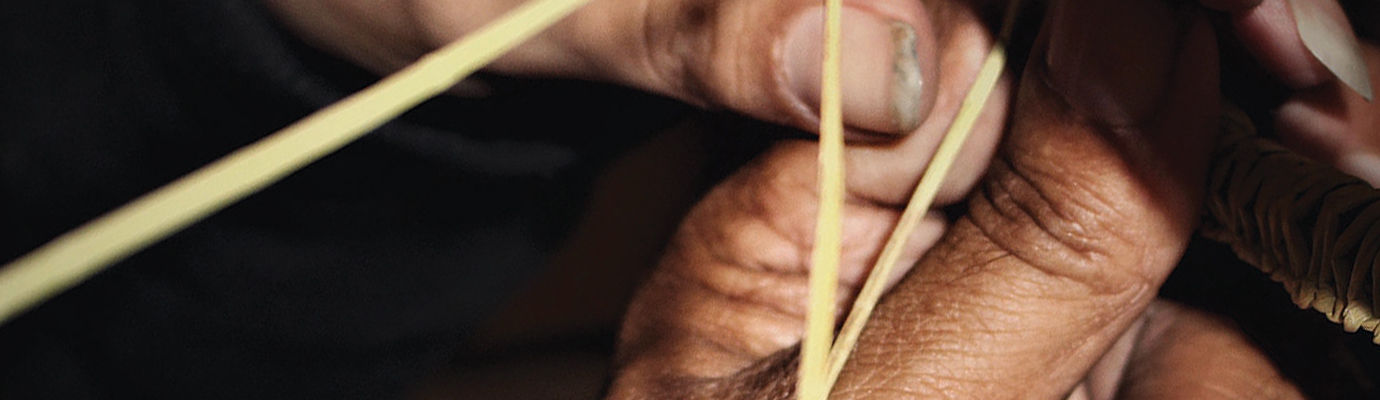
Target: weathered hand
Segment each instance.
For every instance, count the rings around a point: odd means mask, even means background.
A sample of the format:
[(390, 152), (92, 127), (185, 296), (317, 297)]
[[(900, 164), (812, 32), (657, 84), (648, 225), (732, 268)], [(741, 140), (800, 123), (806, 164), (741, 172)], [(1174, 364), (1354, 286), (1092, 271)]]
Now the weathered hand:
[[(820, 47), (820, 3), (812, 0), (723, 1), (709, 0), (595, 0), (578, 12), (489, 66), (489, 71), (522, 76), (547, 76), (601, 80), (662, 94), (706, 107), (727, 109), (753, 117), (810, 131), (816, 128)], [(845, 0), (843, 62), (844, 117), (853, 138), (884, 140), (906, 134), (920, 137), (885, 146), (876, 155), (859, 159), (859, 195), (889, 202), (905, 196), (913, 172), (932, 151), (977, 63), (990, 41), (982, 20), (995, 21), (1007, 0)], [(1302, 41), (1288, 0), (1201, 0), (1202, 4), (1230, 15), (1235, 35), (1278, 80), (1301, 93), (1280, 110), (1281, 131), (1291, 146), (1362, 176), (1380, 181), (1380, 140), (1357, 134), (1356, 117), (1336, 118), (1369, 105), (1339, 81)], [(526, 0), (261, 0), (285, 25), (313, 44), (382, 74), (400, 68), (426, 52), (465, 35)], [(1331, 35), (1338, 44), (1355, 38), (1336, 0), (1299, 0), (1320, 36)], [(976, 177), (997, 136), (993, 124), (981, 128), (962, 165), (958, 177)], [(1328, 51), (1331, 64), (1346, 64), (1346, 45)], [(952, 184), (944, 199), (954, 201), (968, 185)], [(1349, 76), (1345, 80), (1355, 82), (1365, 77)]]
[[(952, 222), (934, 213), (917, 234), (901, 263), (908, 266), (948, 234), (888, 297), (840, 386), (842, 395), (988, 397), (1056, 397), (1070, 391), (1102, 398), (1112, 392), (1186, 396), (1185, 384), (1255, 398), (1248, 389), (1293, 393), (1256, 351), (1224, 322), (1172, 305), (1146, 306), (1180, 251), (1196, 213), (1203, 151), (1215, 125), (1215, 52), (1201, 19), (1152, 0), (1135, 0), (1115, 5), (1065, 0), (1054, 9), (1013, 111), (1015, 124), (994, 168), (978, 188), (1012, 108), (1011, 78), (1003, 81), (937, 203), (951, 206), (972, 191), (966, 213)], [(790, 390), (792, 348), (799, 339), (815, 199), (813, 143), (784, 142), (711, 192), (686, 222), (662, 265), (630, 311), (615, 396), (731, 395), (751, 397)], [(599, 0), (490, 67), (491, 71), (515, 75), (573, 77), (609, 81), (812, 131), (818, 33), (802, 22), (819, 14), (815, 1)], [(855, 290), (959, 103), (991, 41), (988, 26), (1006, 2), (997, 0), (847, 1), (844, 72), (846, 121), (854, 138), (871, 138), (850, 148), (845, 294)], [(1204, 5), (1230, 14), (1237, 36), (1278, 79), (1300, 93), (1279, 111), (1280, 132), (1292, 146), (1376, 182), (1380, 179), (1380, 123), (1374, 106), (1340, 84), (1301, 42), (1285, 0), (1203, 0)], [(522, 0), (388, 0), (262, 0), (307, 41), (380, 72), (389, 72), (432, 48), (471, 31)], [(1336, 0), (1306, 0), (1335, 19)], [(1380, 55), (1372, 46), (1364, 52), (1374, 66)]]
[[(1215, 40), (1199, 9), (1153, 0), (1115, 2), (1063, 2), (1054, 6), (1014, 101), (1011, 129), (985, 177), (974, 189), (962, 214), (949, 225), (936, 216), (911, 245), (912, 260), (943, 235), (881, 302), (835, 391), (835, 398), (1112, 398), (1297, 398), (1300, 394), (1227, 322), (1171, 304), (1153, 302), (1156, 291), (1181, 254), (1199, 216), (1207, 154), (1216, 132), (1219, 104)], [(795, 351), (802, 330), (810, 236), (815, 198), (812, 144), (793, 141), (779, 145), (712, 191), (686, 220), (658, 271), (640, 292), (626, 319), (613, 398), (786, 398), (793, 388)], [(859, 179), (869, 162), (892, 155), (893, 147), (851, 152), (853, 195), (846, 211), (843, 293), (854, 291), (896, 215), (895, 196), (904, 179)], [(977, 173), (961, 174), (949, 183), (957, 194)]]

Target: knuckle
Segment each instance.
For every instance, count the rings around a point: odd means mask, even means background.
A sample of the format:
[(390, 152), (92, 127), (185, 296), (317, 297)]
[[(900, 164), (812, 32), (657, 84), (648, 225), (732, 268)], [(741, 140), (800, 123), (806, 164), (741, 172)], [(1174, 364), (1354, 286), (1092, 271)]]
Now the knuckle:
[(655, 81), (682, 100), (701, 106), (717, 103), (717, 96), (713, 90), (712, 62), (706, 62), (703, 58), (713, 53), (715, 33), (720, 17), (723, 0), (700, 0), (682, 1), (652, 0), (647, 7), (643, 35), (646, 62)]
[(1140, 219), (1104, 180), (1059, 167), (1060, 163), (1038, 163), (1051, 167), (1042, 169), (1024, 165), (1017, 168), (1003, 158), (994, 163), (988, 179), (979, 188), (969, 205), (971, 222), (1000, 252), (1012, 256), (1046, 275), (1080, 284), (1093, 294), (1112, 295), (1141, 292), (1153, 279), (1141, 268), (1148, 245), (1141, 240), (1137, 223)]
[(796, 122), (798, 110), (783, 86), (780, 69), (777, 65), (781, 56), (776, 48), (773, 32), (779, 31), (786, 20), (771, 16), (784, 6), (778, 3), (719, 0), (645, 0), (650, 3), (643, 35), (647, 53), (644, 58), (656, 87), (666, 88), (667, 94), (701, 107), (733, 109), (770, 122), (784, 124)]

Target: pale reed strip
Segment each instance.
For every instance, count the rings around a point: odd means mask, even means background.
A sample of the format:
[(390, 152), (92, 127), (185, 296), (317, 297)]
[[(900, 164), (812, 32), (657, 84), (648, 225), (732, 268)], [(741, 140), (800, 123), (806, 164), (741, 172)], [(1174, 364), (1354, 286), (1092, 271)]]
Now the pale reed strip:
[(0, 324), (79, 283), (107, 267), (216, 212), (349, 143), (415, 105), (438, 94), (522, 42), (576, 10), (589, 0), (531, 0), (477, 31), (420, 59), (414, 64), (341, 101), (101, 217), (67, 233), (0, 269)]
[(798, 398), (802, 400), (823, 400), (829, 393), (825, 367), (832, 343), (835, 324), (836, 291), (838, 284), (838, 267), (841, 255), (842, 215), (845, 188), (844, 169), (844, 145), (840, 85), (841, 18), (842, 0), (825, 0), (824, 46), (821, 84), (819, 170), (818, 175), (820, 192), (811, 270), (809, 276), (809, 305), (799, 367)]
[(856, 345), (862, 330), (883, 293), (886, 280), (892, 273), (905, 245), (915, 228), (927, 213), (945, 178), (1001, 76), (1007, 60), (1005, 47), (1011, 35), (1020, 6), (1020, 0), (1010, 0), (1002, 27), (997, 39), (980, 69), (976, 80), (961, 104), (958, 114), (946, 133), (923, 175), (910, 200), (852, 307), (829, 357), (827, 387), (833, 386)]

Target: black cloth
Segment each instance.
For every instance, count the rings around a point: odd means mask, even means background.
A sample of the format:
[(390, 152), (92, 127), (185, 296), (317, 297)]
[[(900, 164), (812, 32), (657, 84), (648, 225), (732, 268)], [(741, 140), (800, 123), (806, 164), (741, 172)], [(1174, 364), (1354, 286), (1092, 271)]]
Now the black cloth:
[[(443, 365), (459, 341), (537, 271), (579, 214), (589, 183), (608, 160), (679, 116), (684, 109), (666, 100), (599, 85), (574, 82), (532, 82), (486, 77), (495, 92), (481, 99), (438, 98), (264, 191), (136, 255), (78, 287), (0, 327), (0, 399), (55, 398), (392, 398), (425, 373)], [(10, 261), (62, 233), (375, 81), (375, 76), (309, 48), (287, 34), (253, 0), (9, 0), (0, 4), (0, 258)]]

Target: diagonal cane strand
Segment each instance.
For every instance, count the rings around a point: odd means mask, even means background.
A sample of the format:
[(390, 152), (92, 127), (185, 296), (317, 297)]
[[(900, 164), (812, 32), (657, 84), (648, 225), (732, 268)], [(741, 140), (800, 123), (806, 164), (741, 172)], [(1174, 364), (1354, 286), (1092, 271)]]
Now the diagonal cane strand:
[(483, 66), (575, 11), (590, 0), (531, 0), (479, 30), (424, 57), (412, 65), (351, 96), (69, 232), (0, 268), (0, 324), (93, 276), (101, 270), (258, 191), (355, 140), (412, 107), (444, 91)]
[(881, 296), (887, 279), (891, 275), (910, 236), (928, 211), (944, 180), (1000, 78), (1006, 63), (1006, 45), (1012, 33), (1020, 6), (1021, 0), (1010, 0), (1002, 26), (997, 39), (980, 69), (976, 80), (961, 104), (958, 114), (943, 138), (884, 248), (857, 297), (832, 349), (828, 362), (827, 386), (832, 388), (856, 345), (862, 330)]

